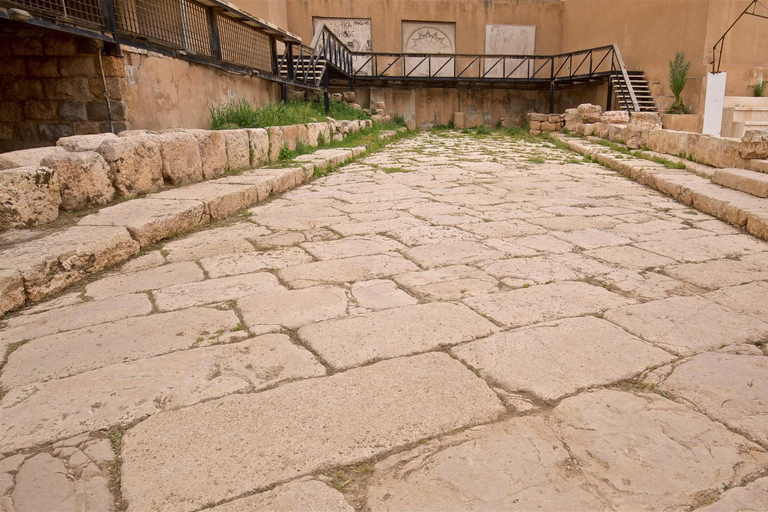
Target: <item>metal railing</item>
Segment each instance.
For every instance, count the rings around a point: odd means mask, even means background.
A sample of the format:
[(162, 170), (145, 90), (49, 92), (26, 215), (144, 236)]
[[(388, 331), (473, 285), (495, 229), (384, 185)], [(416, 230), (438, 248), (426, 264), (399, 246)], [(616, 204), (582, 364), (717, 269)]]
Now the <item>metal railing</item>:
[[(22, 9), (32, 14), (29, 24), (97, 38), (116, 43), (144, 48), (200, 63), (251, 74), (282, 82), (287, 81), (280, 77), (277, 62), (277, 43), (290, 44), (301, 43), (299, 38), (248, 14), (222, 0), (0, 0), (0, 6)], [(0, 10), (0, 16), (9, 16)]]

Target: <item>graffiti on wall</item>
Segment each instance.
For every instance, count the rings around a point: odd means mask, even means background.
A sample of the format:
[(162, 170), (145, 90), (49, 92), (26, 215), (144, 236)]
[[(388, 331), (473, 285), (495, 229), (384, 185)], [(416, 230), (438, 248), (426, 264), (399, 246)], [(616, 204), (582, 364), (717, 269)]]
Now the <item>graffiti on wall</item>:
[[(402, 24), (403, 53), (456, 53), (456, 31), (454, 23), (404, 22)], [(455, 72), (455, 62), (449, 58), (433, 57), (423, 58), (415, 57), (405, 59), (406, 74), (413, 76), (453, 76)]]
[[(322, 22), (347, 46), (354, 52), (372, 52), (371, 19), (335, 18), (324, 18), (316, 17), (312, 19), (315, 32)], [(371, 64), (367, 63), (367, 59), (362, 57), (353, 57), (353, 65), (356, 70), (360, 70), (360, 73), (367, 74), (371, 74)]]

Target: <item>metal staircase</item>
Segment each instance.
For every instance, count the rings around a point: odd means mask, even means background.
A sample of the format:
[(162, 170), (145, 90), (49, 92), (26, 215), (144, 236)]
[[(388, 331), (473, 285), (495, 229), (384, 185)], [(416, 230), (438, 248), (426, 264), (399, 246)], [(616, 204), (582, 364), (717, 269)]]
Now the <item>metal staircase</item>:
[[(300, 82), (312, 84), (320, 87), (326, 68), (327, 61), (322, 57), (315, 57), (306, 54), (300, 55), (296, 52), (294, 52), (292, 63), (295, 74), (295, 80)], [(288, 57), (284, 53), (279, 62), (279, 76), (286, 77), (290, 77)]]
[[(656, 112), (658, 109), (656, 104), (650, 91), (649, 85), (642, 71), (626, 71), (641, 112)], [(633, 104), (623, 75), (620, 74), (611, 76), (611, 84), (619, 106), (621, 110), (633, 110)]]

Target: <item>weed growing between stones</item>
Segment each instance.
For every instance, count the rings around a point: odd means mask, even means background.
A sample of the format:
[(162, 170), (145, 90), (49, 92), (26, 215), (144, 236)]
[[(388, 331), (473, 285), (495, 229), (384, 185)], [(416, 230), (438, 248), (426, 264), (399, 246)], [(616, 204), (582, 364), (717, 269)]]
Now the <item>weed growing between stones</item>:
[(108, 487), (114, 498), (115, 508), (115, 512), (121, 512), (127, 509), (127, 503), (122, 496), (121, 479), (121, 472), (122, 458), (121, 453), (123, 437), (129, 427), (128, 425), (112, 426), (107, 430), (106, 435), (110, 441), (114, 454), (114, 459), (109, 465), (108, 470), (109, 482)]

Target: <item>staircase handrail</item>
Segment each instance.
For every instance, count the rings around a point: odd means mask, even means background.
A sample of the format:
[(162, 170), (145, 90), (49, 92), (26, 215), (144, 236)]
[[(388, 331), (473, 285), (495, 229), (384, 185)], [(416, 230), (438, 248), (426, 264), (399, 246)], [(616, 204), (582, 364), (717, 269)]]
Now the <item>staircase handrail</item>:
[(640, 112), (640, 107), (631, 81), (620, 52), (617, 44), (613, 44), (613, 52), (619, 68), (621, 72), (628, 92), (633, 105), (634, 112)]

